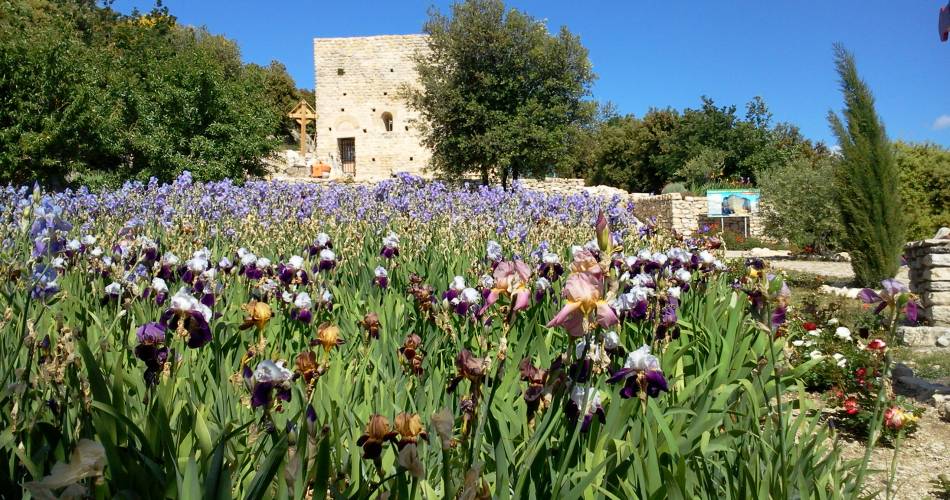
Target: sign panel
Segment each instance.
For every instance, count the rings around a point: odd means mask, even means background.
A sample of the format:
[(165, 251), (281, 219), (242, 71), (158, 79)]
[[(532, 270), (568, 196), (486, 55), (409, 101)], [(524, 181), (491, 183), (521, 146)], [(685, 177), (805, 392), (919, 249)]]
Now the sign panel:
[(706, 194), (708, 202), (708, 217), (747, 217), (757, 212), (759, 203), (760, 195), (759, 190), (753, 189), (724, 189), (720, 190), (708, 190)]

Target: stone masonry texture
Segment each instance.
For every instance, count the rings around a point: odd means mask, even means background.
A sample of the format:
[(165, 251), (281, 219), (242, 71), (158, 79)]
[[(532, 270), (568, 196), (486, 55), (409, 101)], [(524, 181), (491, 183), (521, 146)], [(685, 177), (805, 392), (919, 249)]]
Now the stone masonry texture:
[[(332, 165), (331, 177), (341, 177), (339, 140), (352, 138), (355, 144), (355, 178), (367, 180), (384, 178), (400, 172), (420, 174), (430, 158), (429, 150), (420, 144), (420, 136), (412, 121), (418, 116), (408, 109), (404, 100), (400, 98), (403, 87), (417, 85), (417, 77), (413, 57), (416, 53), (428, 50), (425, 35), (386, 35), (380, 36), (314, 39), (316, 138), (316, 159)], [(392, 119), (392, 131), (388, 131), (384, 119)]]
[(920, 316), (926, 324), (941, 327), (950, 327), (950, 240), (932, 239), (908, 243), (905, 247), (905, 253), (910, 271), (909, 274), (911, 291), (919, 296), (922, 308)]

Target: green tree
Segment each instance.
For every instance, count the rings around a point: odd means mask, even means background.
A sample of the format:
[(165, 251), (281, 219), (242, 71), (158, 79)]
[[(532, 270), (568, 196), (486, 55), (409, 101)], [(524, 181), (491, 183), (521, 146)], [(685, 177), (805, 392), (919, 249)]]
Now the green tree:
[(910, 144), (898, 141), (895, 145), (895, 157), (900, 179), (900, 195), (904, 210), (907, 216), (907, 239), (912, 240), (931, 238), (940, 227), (950, 227), (950, 150), (932, 143)]
[(196, 179), (238, 178), (263, 172), (262, 159), (279, 145), (285, 113), (288, 76), (282, 66), (261, 67), (243, 64), (235, 42), (200, 29), (179, 25), (164, 7), (124, 16), (91, 0), (0, 0), (0, 182), (22, 183), (39, 180), (52, 187), (68, 184), (116, 184), (127, 178), (147, 179), (150, 175), (166, 181), (189, 169)]
[(843, 118), (829, 111), (829, 121), (841, 149), (841, 157), (835, 178), (836, 191), (844, 226), (847, 230), (844, 245), (845, 250), (849, 252), (857, 284), (861, 286), (875, 286), (883, 279), (893, 277), (896, 273), (904, 242), (905, 223), (898, 188), (898, 173), (892, 147), (886, 136), (884, 127), (875, 110), (873, 96), (867, 85), (858, 75), (853, 55), (840, 45), (834, 45), (835, 59), (845, 103)]
[(565, 162), (575, 161), (573, 145), (580, 139), (579, 128), (593, 117), (594, 107), (584, 99), (594, 78), (586, 50), (577, 38), (563, 26), (557, 34), (550, 34), (543, 22), (514, 9), (507, 9), (501, 0), (468, 0), (452, 4), (450, 17), (432, 9), (422, 30), (428, 35), (429, 52), (416, 59), (420, 88), (405, 91), (411, 106), (420, 112), (423, 141), (433, 152), (430, 167), (443, 174), (452, 176), (477, 173), (485, 184), (492, 175), (504, 184), (523, 176), (540, 176), (562, 169)]

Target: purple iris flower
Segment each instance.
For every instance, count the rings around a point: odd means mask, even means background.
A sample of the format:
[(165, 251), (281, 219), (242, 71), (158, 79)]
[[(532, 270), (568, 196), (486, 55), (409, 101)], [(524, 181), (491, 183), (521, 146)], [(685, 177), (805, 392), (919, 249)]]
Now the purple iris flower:
[(251, 408), (263, 407), (268, 408), (272, 401), (275, 390), (278, 398), (287, 401), (291, 399), (291, 390), (290, 382), (293, 376), (292, 372), (283, 366), (283, 361), (276, 362), (269, 360), (263, 360), (254, 371), (250, 379), (251, 389)]
[(383, 247), (380, 254), (382, 257), (389, 259), (399, 255), (399, 237), (394, 232), (390, 232), (387, 236), (383, 238)]
[(171, 299), (170, 307), (161, 317), (162, 324), (170, 330), (177, 331), (187, 335), (188, 339), (186, 343), (189, 348), (199, 348), (211, 341), (212, 335), (209, 322), (212, 318), (212, 312), (210, 308), (188, 293), (187, 288), (183, 287)]
[(139, 327), (136, 333), (138, 344), (135, 348), (135, 356), (145, 363), (146, 369), (144, 376), (146, 383), (151, 384), (155, 384), (168, 358), (169, 351), (165, 345), (166, 339), (166, 328), (162, 323), (152, 322)]
[(48, 266), (44, 264), (38, 264), (34, 267), (33, 276), (33, 287), (30, 293), (34, 299), (46, 299), (53, 295), (59, 291), (59, 286), (56, 280), (58, 275), (52, 266)]
[(304, 262), (302, 257), (294, 255), (290, 258), (287, 263), (283, 263), (278, 266), (278, 277), (285, 285), (289, 285), (295, 283), (306, 286), (309, 282), (309, 278), (304, 268)]
[(878, 304), (875, 310), (875, 314), (879, 314), (889, 306), (902, 307), (907, 319), (911, 323), (916, 323), (918, 314), (918, 304), (907, 286), (895, 279), (886, 279), (881, 282), (883, 290), (879, 293), (867, 288), (860, 290), (858, 297), (864, 302), (870, 304)]
[(576, 424), (577, 420), (583, 415), (583, 420), (581, 424), (581, 431), (586, 433), (595, 416), (603, 424), (606, 420), (606, 415), (602, 403), (600, 393), (596, 388), (587, 388), (577, 385), (572, 390), (570, 396), (565, 404), (565, 413), (569, 421)]
[(377, 266), (374, 272), (374, 285), (375, 285), (385, 290), (388, 286), (388, 272), (385, 268), (381, 266)]
[(332, 249), (333, 247), (332, 242), (330, 236), (325, 233), (319, 233), (316, 238), (313, 244), (308, 249), (310, 256), (314, 256), (319, 254), (323, 249)]
[(327, 248), (320, 251), (318, 264), (315, 270), (316, 272), (327, 271), (331, 270), (336, 266), (337, 262), (335, 253), (331, 250)]
[(651, 354), (649, 345), (643, 345), (640, 349), (629, 353), (623, 367), (615, 372), (607, 381), (609, 384), (625, 381), (624, 387), (620, 391), (621, 398), (631, 398), (641, 392), (646, 396), (653, 397), (658, 397), (661, 391), (668, 391), (668, 383), (661, 370), (658, 358)]

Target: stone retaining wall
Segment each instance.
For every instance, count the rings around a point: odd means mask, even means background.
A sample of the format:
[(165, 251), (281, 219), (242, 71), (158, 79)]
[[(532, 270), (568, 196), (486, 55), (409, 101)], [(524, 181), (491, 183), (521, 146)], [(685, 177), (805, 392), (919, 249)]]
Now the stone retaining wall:
[(937, 326), (950, 327), (950, 240), (944, 239), (932, 239), (908, 243), (905, 247), (905, 252), (908, 262), (911, 291), (920, 297), (921, 307), (921, 319), (929, 325)]
[(706, 216), (708, 212), (708, 203), (706, 197), (687, 196), (681, 193), (672, 193), (656, 195), (645, 193), (629, 193), (623, 190), (607, 186), (584, 186), (584, 179), (556, 178), (549, 178), (544, 180), (520, 180), (522, 187), (548, 193), (570, 195), (582, 190), (594, 195), (603, 196), (618, 196), (629, 199), (634, 205), (634, 214), (640, 219), (644, 221), (654, 218), (658, 226), (668, 230), (674, 230), (681, 234), (692, 234), (703, 226), (715, 224), (728, 231), (751, 236), (761, 236), (763, 228), (761, 218), (757, 216), (750, 217), (747, 221), (742, 218), (710, 218)]

